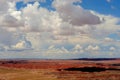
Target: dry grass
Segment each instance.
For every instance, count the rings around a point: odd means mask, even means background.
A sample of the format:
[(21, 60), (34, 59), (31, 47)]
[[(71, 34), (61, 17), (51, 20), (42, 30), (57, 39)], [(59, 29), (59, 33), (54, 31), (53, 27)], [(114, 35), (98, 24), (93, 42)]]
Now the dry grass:
[(23, 69), (7, 68), (1, 67), (0, 70), (0, 80), (120, 80), (120, 71), (112, 71), (98, 72), (90, 73), (86, 72), (74, 71), (59, 71), (51, 69)]
[(56, 80), (56, 78), (53, 74), (45, 75), (47, 73), (53, 71), (51, 70), (47, 71), (49, 70), (36, 70), (30, 69), (32, 70), (28, 69), (16, 69), (12, 68), (14, 69), (10, 68), (0, 68), (0, 80)]

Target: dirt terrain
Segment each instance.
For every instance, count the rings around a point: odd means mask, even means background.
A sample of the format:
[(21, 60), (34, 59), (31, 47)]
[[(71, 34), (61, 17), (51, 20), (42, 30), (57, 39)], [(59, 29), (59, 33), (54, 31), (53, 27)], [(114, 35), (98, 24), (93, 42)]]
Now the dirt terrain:
[(113, 60), (80, 60), (0, 60), (0, 80), (120, 80), (120, 59), (117, 59)]

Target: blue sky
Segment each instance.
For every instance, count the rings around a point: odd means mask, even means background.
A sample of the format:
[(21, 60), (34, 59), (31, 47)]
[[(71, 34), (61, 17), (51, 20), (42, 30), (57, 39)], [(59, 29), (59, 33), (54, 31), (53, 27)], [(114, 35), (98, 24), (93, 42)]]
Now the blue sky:
[[(53, 0), (48, 0), (45, 2), (38, 2), (40, 3), (40, 7), (42, 7), (46, 8), (50, 10), (54, 10), (54, 7), (53, 9), (52, 4)], [(16, 3), (16, 7), (18, 10), (26, 6), (27, 6), (28, 3), (23, 3), (25, 2), (21, 1)], [(34, 4), (34, 2), (29, 2), (29, 4)]]
[[(110, 0), (110, 2), (109, 2), (106, 0), (90, 0), (92, 1), (88, 0), (82, 0), (82, 3), (76, 3), (76, 4), (81, 6), (86, 9), (91, 10), (93, 10), (99, 13), (107, 15), (112, 15), (116, 17), (120, 17), (120, 13), (119, 15), (120, 11), (119, 8), (120, 10), (119, 2), (120, 4), (120, 0)], [(46, 2), (40, 2), (40, 6), (43, 7), (44, 7), (50, 10), (54, 10), (54, 7), (53, 9), (52, 4), (53, 0), (46, 0)], [(26, 6), (26, 4), (22, 1), (18, 2), (17, 1), (16, 8), (19, 9)], [(28, 3), (32, 4), (35, 2), (30, 2)]]
[(81, 58), (107, 58), (120, 57), (120, 53), (119, 55), (120, 49), (120, 5), (119, 7), (120, 0), (47, 0), (43, 3), (42, 0), (7, 0), (0, 0), (0, 4), (3, 8), (0, 8), (0, 58), (49, 58), (56, 59)]
[(89, 9), (93, 10), (102, 14), (111, 15), (118, 17), (120, 17), (120, 13), (119, 15), (120, 11), (119, 8), (120, 10), (119, 2), (120, 4), (120, 0), (112, 0), (109, 2), (106, 0), (90, 0), (92, 1), (88, 0), (83, 0), (82, 4), (81, 4), (85, 9)]
[[(92, 10), (97, 12), (101, 14), (115, 16), (116, 17), (120, 17), (120, 9), (119, 11), (120, 7), (119, 5), (120, 1), (120, 0), (90, 0), (92, 1), (86, 0), (82, 0), (81, 4), (80, 2), (79, 4), (78, 2), (74, 4), (77, 5), (81, 6), (85, 9), (88, 10)], [(51, 11), (54, 11), (55, 9), (52, 5), (53, 0), (46, 0), (46, 2), (38, 2), (40, 3), (40, 7), (42, 7), (46, 8)], [(26, 4), (34, 4), (34, 2), (25, 3), (23, 1), (17, 2), (16, 7), (19, 11), (20, 9), (25, 7), (26, 6), (28, 5)], [(114, 33), (107, 36), (118, 40), (120, 39), (120, 35), (119, 37), (118, 35)]]

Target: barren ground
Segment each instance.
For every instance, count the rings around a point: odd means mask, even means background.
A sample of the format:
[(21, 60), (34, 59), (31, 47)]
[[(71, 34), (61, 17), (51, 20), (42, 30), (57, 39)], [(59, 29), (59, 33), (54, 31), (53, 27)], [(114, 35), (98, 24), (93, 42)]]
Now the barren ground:
[(0, 80), (120, 80), (120, 60), (106, 60), (98, 61), (74, 60), (0, 60)]

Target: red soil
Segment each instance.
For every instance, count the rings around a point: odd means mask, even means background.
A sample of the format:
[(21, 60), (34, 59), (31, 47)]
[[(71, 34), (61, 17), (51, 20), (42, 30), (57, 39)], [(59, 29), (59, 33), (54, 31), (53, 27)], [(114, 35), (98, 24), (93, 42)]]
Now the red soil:
[(120, 64), (120, 61), (118, 60), (104, 61), (91, 61), (77, 60), (28, 60), (24, 61), (20, 60), (16, 61), (6, 61), (2, 60), (4, 61), (0, 61), (0, 66), (9, 67), (16, 68), (20, 68), (35, 69), (59, 69), (68, 68), (75, 67), (73, 68), (88, 67), (96, 67), (111, 68), (117, 68), (120, 66), (114, 66), (110, 64), (113, 63)]

